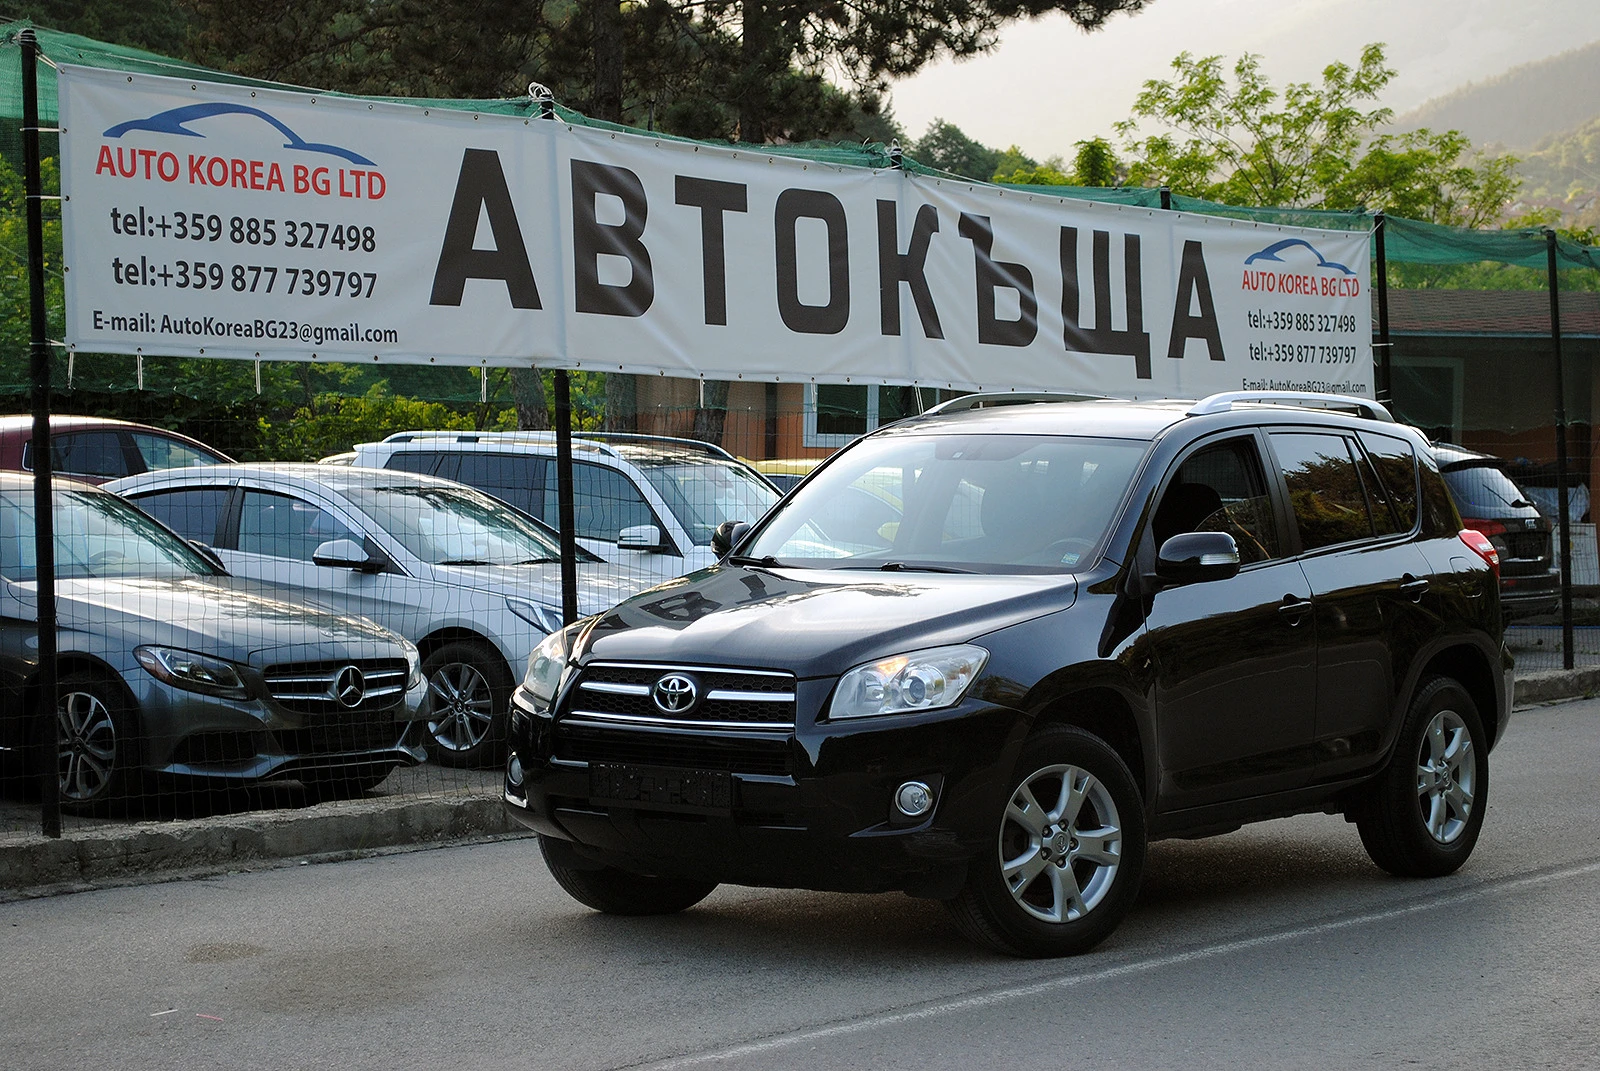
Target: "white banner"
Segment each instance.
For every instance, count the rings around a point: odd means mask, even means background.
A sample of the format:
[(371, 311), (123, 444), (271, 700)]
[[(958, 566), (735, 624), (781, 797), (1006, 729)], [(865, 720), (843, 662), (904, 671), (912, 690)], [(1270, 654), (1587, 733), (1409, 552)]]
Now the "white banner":
[(883, 170), (848, 167), (530, 119), (333, 98), (63, 66), (60, 75), (68, 346), (87, 351), (267, 359), (538, 366), (772, 381), (913, 383), (962, 389), (1072, 389), (1113, 395), (1191, 397), (1243, 387), (1373, 393), (1366, 234), (1289, 228), (1080, 201)]

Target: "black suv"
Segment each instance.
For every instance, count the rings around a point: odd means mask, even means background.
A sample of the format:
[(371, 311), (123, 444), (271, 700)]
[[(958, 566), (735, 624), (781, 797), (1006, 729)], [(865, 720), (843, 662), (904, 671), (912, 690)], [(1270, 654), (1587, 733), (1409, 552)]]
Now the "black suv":
[(1505, 471), (1505, 460), (1449, 444), (1435, 443), (1431, 449), (1466, 526), (1490, 538), (1500, 557), (1499, 585), (1502, 610), (1507, 620), (1549, 613), (1556, 609), (1560, 596), (1560, 577), (1553, 553), (1553, 527)]
[[(607, 913), (667, 913), (693, 906), (720, 882), (858, 892), (900, 890), (945, 901), (966, 934), (1010, 954), (1057, 955), (1087, 950), (1106, 936), (1132, 906), (1150, 839), (1223, 833), (1247, 822), (1307, 811), (1344, 812), (1378, 865), (1397, 875), (1442, 876), (1467, 860), (1483, 820), (1490, 752), (1510, 716), (1511, 662), (1503, 644), (1492, 544), (1462, 526), (1423, 437), (1362, 399), (1232, 393), (1193, 403), (1052, 402), (989, 407), (977, 396), (865, 436), (828, 461), (751, 529), (730, 532), (734, 552), (719, 563), (547, 637), (515, 693), (504, 797), (510, 814), (537, 833), (554, 878), (577, 900)], [(837, 505), (864, 496), (881, 505), (870, 525)]]

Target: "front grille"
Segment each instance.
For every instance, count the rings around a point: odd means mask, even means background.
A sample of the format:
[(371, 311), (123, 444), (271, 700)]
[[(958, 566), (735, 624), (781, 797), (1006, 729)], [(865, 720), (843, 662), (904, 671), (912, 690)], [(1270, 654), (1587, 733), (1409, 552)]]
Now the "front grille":
[[(403, 697), (408, 664), (403, 659), (341, 660), (280, 664), (267, 667), (263, 674), (268, 690), (275, 702), (286, 709), (304, 714), (362, 713), (392, 708)], [(361, 699), (352, 705), (339, 698), (338, 689), (350, 681), (344, 672), (352, 667), (360, 673)]]
[[(745, 727), (787, 731), (793, 728), (795, 716), (795, 679), (792, 674), (775, 671), (605, 663), (592, 663), (583, 669), (565, 712), (576, 717), (698, 727)], [(697, 701), (682, 711), (663, 710), (652, 697), (658, 681), (677, 674), (694, 681)]]
[(398, 744), (405, 725), (394, 721), (389, 711), (379, 710), (367, 712), (345, 712), (315, 718), (299, 729), (274, 731), (286, 754), (304, 756), (339, 754), (391, 748)]
[(554, 743), (554, 757), (559, 760), (656, 766), (762, 775), (787, 776), (792, 772), (790, 738), (754, 739), (625, 731), (621, 729), (599, 729), (564, 726), (558, 723)]

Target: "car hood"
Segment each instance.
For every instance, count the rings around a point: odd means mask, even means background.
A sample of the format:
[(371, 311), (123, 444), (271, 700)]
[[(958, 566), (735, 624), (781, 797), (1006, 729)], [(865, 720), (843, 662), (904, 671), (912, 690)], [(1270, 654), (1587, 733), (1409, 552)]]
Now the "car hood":
[(760, 667), (790, 670), (802, 678), (835, 675), (856, 664), (899, 651), (964, 642), (1016, 623), (1067, 608), (1075, 600), (1077, 585), (1072, 575), (969, 575), (838, 570), (767, 569), (727, 565), (703, 570), (630, 598), (594, 621), (578, 654), (581, 660), (615, 660)]
[[(556, 608), (561, 607), (560, 566), (558, 562), (524, 565), (452, 566), (431, 566), (435, 579), (441, 582), (512, 597), (526, 599)], [(586, 616), (606, 610), (628, 597), (660, 582), (660, 576), (622, 570), (614, 563), (587, 562), (578, 564), (578, 607), (580, 615)]]
[[(394, 633), (365, 619), (338, 615), (252, 593), (232, 577), (58, 579), (56, 583), (58, 620), (61, 628), (105, 635), (122, 634), (130, 647), (140, 644), (172, 646), (249, 664), (253, 654), (293, 647), (324, 651), (323, 658), (397, 656), (401, 639)], [(11, 589), (36, 613), (36, 585), (15, 583)]]

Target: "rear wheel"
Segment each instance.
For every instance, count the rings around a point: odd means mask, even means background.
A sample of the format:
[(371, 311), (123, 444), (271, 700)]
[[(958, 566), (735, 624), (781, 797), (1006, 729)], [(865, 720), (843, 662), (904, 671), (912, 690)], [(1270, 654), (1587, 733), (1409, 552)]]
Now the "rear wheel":
[(1425, 678), (1413, 699), (1388, 767), (1373, 783), (1370, 811), (1357, 819), (1357, 827), (1368, 854), (1379, 867), (1400, 877), (1435, 877), (1455, 872), (1471, 854), (1481, 829), (1488, 788), (1487, 739), (1474, 701), (1460, 684), (1448, 677)]
[(1120, 756), (1100, 739), (1075, 728), (1054, 726), (1039, 731), (1025, 743), (1002, 812), (996, 816), (995, 847), (972, 862), (966, 887), (947, 906), (961, 931), (974, 940), (1008, 954), (1035, 957), (1068, 955), (1087, 951), (1108, 936), (1129, 910), (1136, 895), (1145, 855), (1145, 828), (1142, 804), (1134, 779)]
[(540, 836), (541, 851), (552, 876), (567, 893), (584, 905), (608, 914), (632, 916), (664, 915), (680, 912), (700, 902), (718, 886), (716, 882), (666, 878), (635, 873), (612, 867), (592, 864), (580, 859), (567, 843)]
[(499, 653), (485, 644), (471, 641), (450, 641), (431, 652), (421, 667), (428, 682), (430, 705), (426, 723), (430, 756), (445, 765), (457, 767), (480, 767), (497, 763), (512, 683)]

